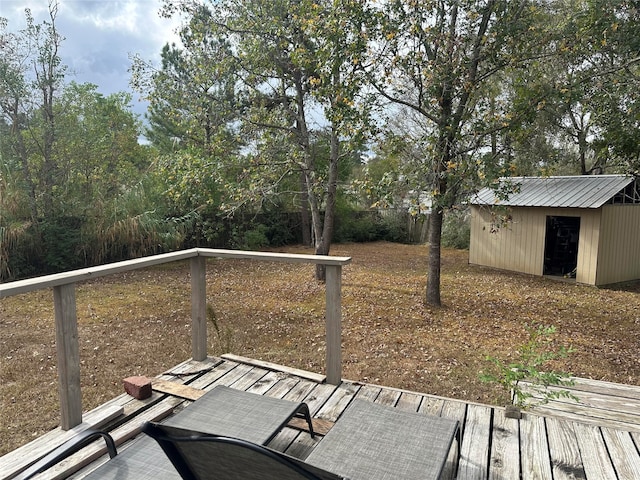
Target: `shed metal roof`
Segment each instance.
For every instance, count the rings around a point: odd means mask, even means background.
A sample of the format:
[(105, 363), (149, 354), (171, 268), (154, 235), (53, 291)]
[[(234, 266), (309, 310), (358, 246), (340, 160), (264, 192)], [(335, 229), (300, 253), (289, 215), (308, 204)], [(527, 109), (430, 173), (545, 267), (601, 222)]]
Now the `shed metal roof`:
[(498, 198), (492, 188), (485, 188), (470, 202), (475, 205), (498, 205), (528, 207), (598, 208), (604, 205), (627, 186), (635, 180), (632, 176), (622, 175), (596, 175), (592, 176), (561, 176), (539, 177), (516, 177), (504, 178), (500, 180), (501, 186), (508, 188), (509, 182), (513, 187), (514, 191), (508, 195), (508, 199)]

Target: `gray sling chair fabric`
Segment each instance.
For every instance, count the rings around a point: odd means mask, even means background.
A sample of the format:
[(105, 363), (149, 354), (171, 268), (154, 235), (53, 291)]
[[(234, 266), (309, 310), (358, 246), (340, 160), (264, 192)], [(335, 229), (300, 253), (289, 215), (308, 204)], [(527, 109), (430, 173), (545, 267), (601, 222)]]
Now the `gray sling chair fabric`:
[(454, 439), (458, 440), (458, 453), (460, 445), (460, 435), (459, 424), (457, 420), (404, 410), (356, 399), (349, 406), (328, 433), (311, 452), (305, 461), (310, 464), (318, 466), (355, 480), (414, 480), (439, 479), (445, 467)]
[(224, 436), (238, 438), (262, 445), (269, 443), (277, 433), (281, 431), (293, 416), (300, 416), (306, 419), (312, 439), (314, 435), (310, 413), (307, 404), (302, 402), (296, 402), (252, 393), (220, 385), (217, 386), (180, 412), (163, 423), (181, 428)]
[[(245, 422), (242, 409), (232, 408), (225, 411), (244, 424), (243, 439), (230, 439), (225, 432), (223, 438), (212, 424), (205, 418), (188, 416), (186, 423), (196, 427), (181, 428), (174, 425), (181, 423), (177, 419), (205, 397), (171, 418), (171, 425), (145, 424), (144, 429), (152, 435), (159, 430), (160, 444), (142, 435), (121, 453), (95, 470), (85, 478), (105, 480), (127, 479), (144, 480), (172, 480), (182, 478), (171, 462), (187, 462), (186, 478), (242, 480), (306, 480), (336, 480), (344, 477), (353, 480), (408, 480), (439, 479), (443, 470), (454, 439), (458, 439), (458, 454), (460, 445), (459, 423), (455, 420), (407, 411), (355, 399), (323, 439), (317, 444), (304, 462), (261, 446), (252, 440), (251, 424)], [(249, 395), (241, 408), (251, 408), (251, 403), (265, 397), (243, 392), (242, 397)], [(264, 440), (274, 435), (261, 430), (256, 437)], [(170, 456), (171, 461), (163, 451), (163, 447)], [(283, 425), (281, 418), (276, 424)], [(284, 409), (288, 416), (290, 409)]]
[(184, 479), (191, 480), (272, 480), (332, 479), (347, 478), (354, 480), (411, 480), (440, 479), (455, 438), (460, 442), (458, 421), (399, 409), (355, 399), (327, 434), (314, 448), (304, 462), (266, 448), (240, 441), (156, 424), (145, 424), (143, 430), (158, 441)]
[[(220, 385), (205, 393), (202, 397), (167, 420), (166, 424), (202, 432), (239, 438), (261, 445), (267, 444), (295, 415), (305, 417), (313, 438), (312, 423), (308, 406), (302, 402), (294, 402), (247, 392)], [(135, 479), (172, 480), (180, 477), (157, 443), (147, 438), (143, 437), (137, 439), (114, 458), (115, 448), (108, 450), (112, 459), (87, 476), (88, 479)], [(47, 456), (34, 464), (27, 472), (49, 468), (78, 450), (75, 437), (55, 451), (55, 461)], [(93, 436), (100, 435), (113, 444), (110, 435), (90, 429)], [(27, 476), (17, 477), (26, 480)], [(85, 441), (84, 445), (91, 442)]]
[(319, 468), (309, 465), (295, 458), (259, 445), (239, 439), (206, 434), (155, 423), (145, 423), (142, 430), (157, 441), (184, 480), (342, 480), (343, 477), (338, 476)]

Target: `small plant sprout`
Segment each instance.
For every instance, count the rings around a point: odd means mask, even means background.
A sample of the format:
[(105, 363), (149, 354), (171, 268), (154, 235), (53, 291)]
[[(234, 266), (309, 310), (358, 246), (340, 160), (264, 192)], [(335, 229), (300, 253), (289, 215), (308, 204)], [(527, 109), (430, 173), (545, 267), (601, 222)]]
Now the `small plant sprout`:
[(535, 325), (526, 325), (528, 339), (525, 343), (518, 347), (516, 357), (511, 361), (505, 362), (498, 358), (490, 356), (486, 358), (491, 363), (489, 371), (481, 373), (480, 379), (485, 382), (492, 382), (500, 385), (510, 397), (511, 404), (519, 410), (547, 403), (551, 400), (562, 398), (578, 400), (568, 389), (550, 389), (551, 386), (572, 386), (574, 382), (569, 373), (544, 369), (551, 361), (566, 357), (574, 351), (571, 347), (567, 348), (563, 346), (553, 349), (552, 338), (557, 329), (553, 326)]

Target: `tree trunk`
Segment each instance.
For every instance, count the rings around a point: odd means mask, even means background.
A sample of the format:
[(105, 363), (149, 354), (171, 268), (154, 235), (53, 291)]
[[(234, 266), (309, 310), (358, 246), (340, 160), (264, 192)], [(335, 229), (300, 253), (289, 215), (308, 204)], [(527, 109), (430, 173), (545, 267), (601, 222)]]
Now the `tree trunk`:
[(429, 250), (428, 273), (425, 300), (426, 304), (439, 307), (441, 304), (440, 285), (441, 267), (441, 237), (443, 220), (444, 214), (441, 208), (431, 212), (429, 219), (429, 231), (428, 235), (429, 241)]
[(301, 217), (302, 241), (303, 245), (308, 246), (312, 246), (311, 229), (311, 223), (309, 209), (309, 198), (307, 188), (306, 178), (303, 171), (301, 174), (301, 211), (300, 209)]
[[(333, 235), (335, 219), (335, 209), (337, 193), (339, 155), (339, 139), (336, 131), (332, 128), (330, 150), (330, 159), (326, 201), (324, 219), (321, 238), (316, 241), (316, 255), (328, 255), (330, 250)], [(326, 280), (326, 269), (324, 265), (317, 264), (316, 269), (316, 279), (323, 282)]]
[(29, 156), (26, 149), (22, 135), (22, 129), (20, 123), (20, 115), (17, 102), (15, 108), (11, 115), (12, 122), (10, 132), (14, 139), (14, 150), (20, 160), (22, 169), (23, 179), (27, 185), (29, 196), (28, 195), (30, 213), (32, 224), (37, 227), (38, 217), (37, 196), (35, 184), (29, 166)]

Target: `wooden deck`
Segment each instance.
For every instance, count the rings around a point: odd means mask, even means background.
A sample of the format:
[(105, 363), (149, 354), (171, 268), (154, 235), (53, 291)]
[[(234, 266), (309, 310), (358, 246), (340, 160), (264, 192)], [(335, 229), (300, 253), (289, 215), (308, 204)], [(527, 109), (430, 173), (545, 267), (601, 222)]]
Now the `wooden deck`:
[[(447, 478), (470, 479), (640, 479), (640, 415), (640, 388), (586, 381), (576, 385), (578, 397), (586, 399), (584, 405), (567, 402), (557, 402), (537, 409), (543, 416), (528, 411), (522, 420), (506, 419), (503, 409), (395, 389), (346, 381), (337, 386), (324, 383), (322, 376), (228, 356), (221, 359), (209, 358), (201, 362), (187, 361), (157, 379), (187, 386), (183, 395), (187, 397), (197, 389), (209, 389), (219, 384), (266, 395), (307, 402), (320, 428), (329, 428), (354, 397), (409, 410), (424, 412), (458, 419), (462, 426), (462, 438), (458, 456), (454, 446), (447, 467)], [(57, 429), (0, 459), (1, 478), (10, 478), (32, 461), (73, 435), (76, 431), (95, 425), (110, 431), (120, 449), (126, 448), (144, 421), (163, 419), (190, 402), (178, 396), (155, 391), (150, 399), (141, 402), (125, 394), (84, 415), (84, 423), (68, 432)], [(38, 478), (80, 478), (106, 460), (103, 444), (96, 443)], [(286, 427), (269, 446), (304, 459), (321, 437), (315, 439), (295, 428)]]

